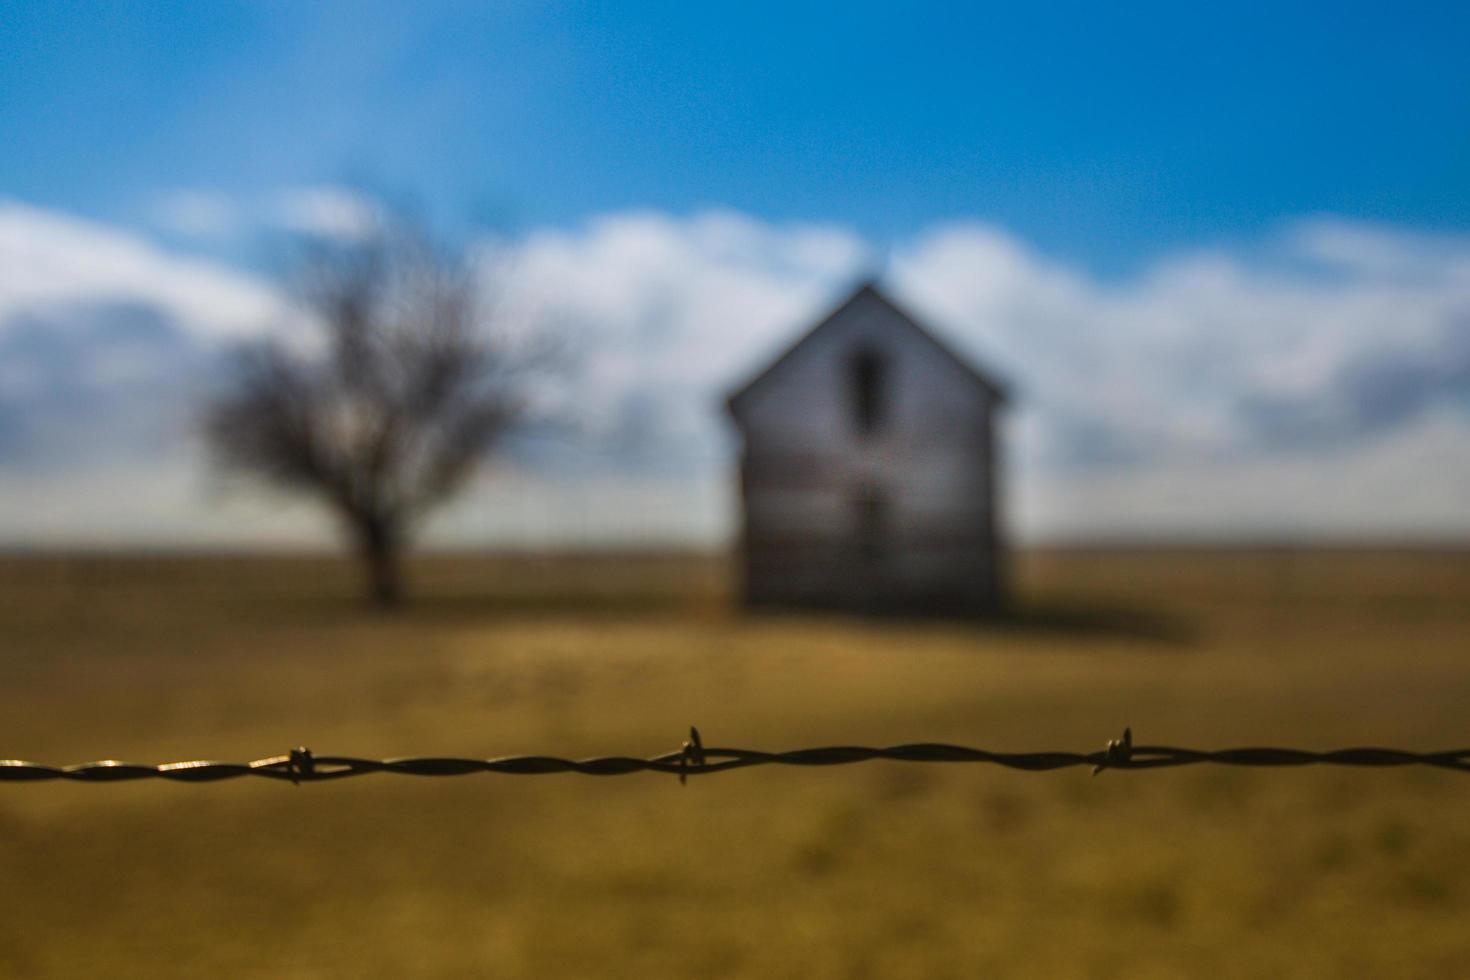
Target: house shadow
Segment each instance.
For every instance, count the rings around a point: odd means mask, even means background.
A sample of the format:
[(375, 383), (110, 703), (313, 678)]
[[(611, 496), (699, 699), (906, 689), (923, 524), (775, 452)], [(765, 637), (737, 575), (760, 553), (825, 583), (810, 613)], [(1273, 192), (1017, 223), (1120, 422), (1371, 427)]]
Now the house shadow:
[(1011, 603), (1001, 608), (980, 610), (941, 606), (925, 607), (909, 604), (884, 608), (862, 608), (845, 603), (826, 606), (762, 604), (745, 612), (755, 616), (771, 614), (789, 617), (839, 615), (881, 626), (921, 628), (931, 626), (962, 628), (980, 635), (1069, 639), (1084, 643), (1094, 641), (1126, 641), (1155, 649), (1182, 652), (1198, 644), (1201, 629), (1194, 619), (1180, 614), (1136, 604), (1035, 600)]
[(1060, 601), (1040, 601), (1013, 604), (1001, 611), (969, 619), (979, 628), (1014, 634), (1067, 637), (1082, 639), (1119, 640), (1138, 642), (1165, 649), (1184, 650), (1197, 644), (1200, 632), (1199, 626), (1191, 617), (1142, 605), (1126, 604), (1071, 603)]

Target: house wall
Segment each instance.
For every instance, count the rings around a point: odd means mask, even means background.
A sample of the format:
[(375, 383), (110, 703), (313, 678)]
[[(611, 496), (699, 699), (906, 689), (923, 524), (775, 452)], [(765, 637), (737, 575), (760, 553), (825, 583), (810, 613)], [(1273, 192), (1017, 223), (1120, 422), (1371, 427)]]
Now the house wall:
[[(994, 606), (1000, 599), (1002, 562), (995, 518), (995, 404), (959, 364), (902, 321), (879, 299), (861, 296), (784, 360), (749, 393), (736, 416), (744, 437), (741, 477), (745, 513), (742, 537), (747, 599), (756, 604), (829, 605), (875, 609), (924, 607), (966, 609)], [(872, 433), (862, 433), (854, 409), (850, 360), (863, 348), (884, 354), (886, 404), (881, 424)], [(881, 502), (868, 510), (869, 533), (864, 533), (864, 494)]]

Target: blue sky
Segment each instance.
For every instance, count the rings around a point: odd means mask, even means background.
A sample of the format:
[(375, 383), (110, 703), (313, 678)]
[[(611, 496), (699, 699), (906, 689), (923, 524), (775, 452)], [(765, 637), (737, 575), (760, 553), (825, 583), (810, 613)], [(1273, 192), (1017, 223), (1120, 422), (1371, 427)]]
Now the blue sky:
[(730, 437), (719, 396), (870, 273), (949, 341), (1012, 379), (1019, 396), (1007, 428), (1007, 522), (1023, 540), (1125, 537), (1470, 539), (1470, 56), (1470, 7), (1463, 4), (712, 5), (681, 3), (10, 3), (0, 6), (0, 544), (291, 544), (329, 540), (330, 525), (311, 509), (218, 486), (206, 466), (195, 423), (230, 345), (300, 321), (276, 273), (284, 237), (357, 235), (384, 199), (420, 209), (444, 232), (515, 272), (503, 293), (518, 318), (567, 334), (579, 351), (575, 436), (534, 456), (502, 457), (429, 535), (443, 544), (727, 543), (736, 514)]
[(1044, 250), (1103, 274), (1125, 273), (1173, 247), (1246, 240), (1297, 216), (1323, 214), (1448, 231), (1470, 227), (1470, 8), (1462, 4), (1232, 4), (842, 5), (254, 3), (61, 4), (10, 2), (0, 34), (0, 191), (36, 204), (108, 221), (139, 224), (159, 188), (200, 187), (248, 196), (291, 185), (349, 182), (413, 196), (451, 221), (501, 228), (570, 224), (589, 215), (638, 206), (682, 213), (717, 204), (775, 220), (842, 221), (883, 246), (936, 221), (968, 216), (1002, 225)]

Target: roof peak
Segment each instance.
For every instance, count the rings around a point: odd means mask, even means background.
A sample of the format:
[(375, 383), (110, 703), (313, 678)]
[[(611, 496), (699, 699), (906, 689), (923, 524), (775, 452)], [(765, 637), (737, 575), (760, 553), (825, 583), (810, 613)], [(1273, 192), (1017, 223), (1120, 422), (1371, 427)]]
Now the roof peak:
[(956, 364), (991, 397), (1002, 404), (1008, 400), (1007, 386), (957, 352), (947, 343), (941, 340), (892, 299), (881, 286), (877, 276), (866, 276), (834, 307), (749, 380), (729, 394), (725, 402), (733, 410), (746, 395), (773, 374), (775, 370), (856, 302), (865, 296), (871, 296), (891, 312), (895, 317), (943, 355)]

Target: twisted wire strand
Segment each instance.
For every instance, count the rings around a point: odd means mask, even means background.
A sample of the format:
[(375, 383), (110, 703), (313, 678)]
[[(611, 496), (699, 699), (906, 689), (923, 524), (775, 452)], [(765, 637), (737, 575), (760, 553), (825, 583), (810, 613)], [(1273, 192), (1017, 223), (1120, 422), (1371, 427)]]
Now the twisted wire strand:
[(49, 781), (111, 782), (155, 778), (191, 784), (252, 776), (294, 782), (316, 782), (380, 773), (420, 776), (456, 776), (484, 773), (531, 775), (569, 773), (611, 777), (649, 771), (686, 777), (711, 774), (762, 765), (831, 766), (882, 760), (915, 763), (972, 763), (1036, 772), (1090, 765), (1095, 775), (1105, 769), (1144, 770), (1202, 764), (1256, 767), (1292, 767), (1314, 765), (1369, 767), (1425, 766), (1470, 773), (1470, 749), (1424, 752), (1378, 747), (1353, 747), (1320, 751), (1274, 747), (1251, 747), (1210, 750), (1133, 744), (1130, 730), (1102, 750), (1084, 753), (1059, 751), (999, 752), (945, 743), (913, 743), (886, 747), (826, 746), (777, 752), (704, 746), (695, 728), (679, 750), (647, 758), (608, 756), (576, 760), (544, 755), (491, 758), (420, 757), (377, 760), (349, 756), (315, 755), (303, 746), (284, 755), (244, 763), (193, 761), (148, 765), (106, 760), (59, 767), (21, 760), (0, 760), (0, 781)]

